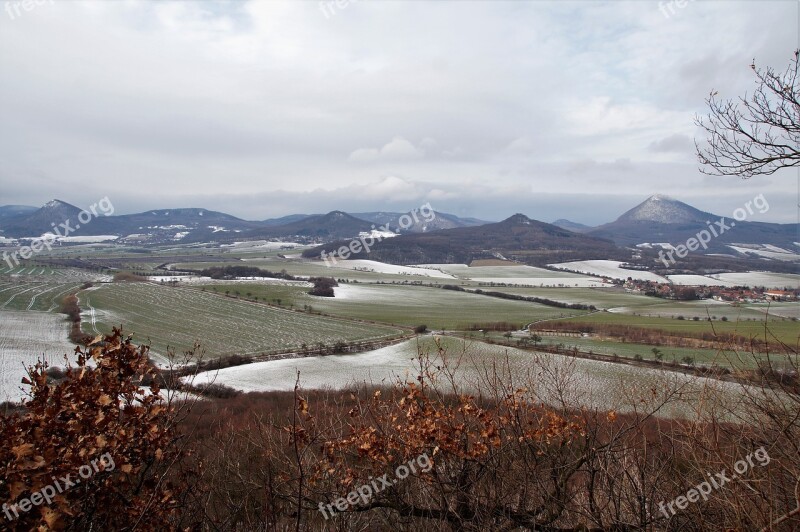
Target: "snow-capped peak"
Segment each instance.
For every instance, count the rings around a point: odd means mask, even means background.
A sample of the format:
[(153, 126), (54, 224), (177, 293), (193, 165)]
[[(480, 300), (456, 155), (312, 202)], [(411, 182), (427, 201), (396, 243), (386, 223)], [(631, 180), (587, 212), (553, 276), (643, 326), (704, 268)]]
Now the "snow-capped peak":
[(667, 195), (661, 194), (655, 194), (650, 197), (647, 201), (677, 201), (671, 197)]
[(62, 206), (66, 206), (67, 204), (59, 200), (55, 199), (46, 203), (43, 207), (52, 209), (53, 208), (57, 208)]
[(694, 222), (701, 222), (708, 218), (706, 214), (689, 205), (665, 195), (660, 194), (656, 194), (622, 215), (618, 220), (625, 221), (646, 221), (667, 224)]

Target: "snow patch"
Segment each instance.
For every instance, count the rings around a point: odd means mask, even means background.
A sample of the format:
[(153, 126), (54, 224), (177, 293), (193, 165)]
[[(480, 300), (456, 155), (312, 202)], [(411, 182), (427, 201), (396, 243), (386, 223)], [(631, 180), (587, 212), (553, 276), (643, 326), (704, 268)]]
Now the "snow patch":
[(340, 260), (335, 263), (336, 267), (343, 269), (402, 275), (420, 276), (438, 278), (454, 279), (455, 277), (442, 271), (416, 266), (401, 266), (370, 260), (348, 260), (344, 261)]
[(621, 267), (622, 262), (610, 260), (588, 260), (554, 264), (548, 265), (559, 269), (625, 280), (629, 277), (633, 279), (647, 281), (653, 281), (663, 283), (670, 282), (666, 278), (647, 271), (625, 269)]

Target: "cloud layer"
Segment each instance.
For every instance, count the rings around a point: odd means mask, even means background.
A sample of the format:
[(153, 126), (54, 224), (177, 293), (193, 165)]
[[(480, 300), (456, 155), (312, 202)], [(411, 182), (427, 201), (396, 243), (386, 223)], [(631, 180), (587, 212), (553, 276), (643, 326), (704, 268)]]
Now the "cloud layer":
[(257, 220), (302, 211), (407, 209), (429, 200), (440, 210), (498, 220), (518, 211), (545, 221), (565, 217), (592, 224), (608, 221), (654, 192), (669, 194), (706, 210), (725, 213), (761, 192), (770, 199), (769, 221), (797, 221), (793, 198), (797, 184), (793, 171), (746, 181), (701, 176), (693, 154), (694, 114), (704, 112), (704, 99), (713, 88), (726, 98), (752, 91), (751, 61), (784, 69), (797, 45), (796, 2), (693, 2), (665, 18), (657, 2), (353, 2), (340, 9), (325, 2), (46, 2), (28, 11), (0, 13), (0, 93), (4, 109), (0, 132), (0, 203), (40, 204), (55, 197), (81, 205), (108, 195), (122, 213), (159, 207), (202, 206)]

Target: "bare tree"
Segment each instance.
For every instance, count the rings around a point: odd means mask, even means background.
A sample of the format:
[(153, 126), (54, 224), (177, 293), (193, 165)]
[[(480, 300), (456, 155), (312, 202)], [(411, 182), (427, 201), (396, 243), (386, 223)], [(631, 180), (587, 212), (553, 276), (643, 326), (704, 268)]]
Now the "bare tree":
[(757, 175), (769, 175), (781, 168), (800, 166), (800, 88), (798, 84), (798, 57), (800, 50), (796, 50), (793, 58), (785, 72), (779, 73), (771, 68), (764, 70), (756, 67), (754, 59), (751, 67), (757, 79), (757, 89), (749, 96), (740, 97), (736, 100), (717, 100), (717, 91), (712, 91), (706, 101), (710, 110), (707, 117), (695, 117), (695, 123), (708, 133), (707, 146), (702, 147), (695, 141), (701, 172), (710, 175), (736, 175), (747, 178)]

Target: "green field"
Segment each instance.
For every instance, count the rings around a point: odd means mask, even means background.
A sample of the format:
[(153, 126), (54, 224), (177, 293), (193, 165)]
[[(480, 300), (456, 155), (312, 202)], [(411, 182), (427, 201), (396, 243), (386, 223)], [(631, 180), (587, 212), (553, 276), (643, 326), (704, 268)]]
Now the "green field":
[(619, 307), (613, 310), (622, 313), (648, 317), (677, 318), (682, 315), (685, 319), (690, 320), (696, 317), (702, 320), (710, 317), (714, 320), (725, 318), (736, 321), (759, 321), (765, 318), (765, 313), (745, 307), (725, 302), (703, 300), (695, 301), (656, 300), (652, 304), (632, 307)]
[(529, 302), (507, 300), (468, 293), (421, 286), (388, 284), (345, 284), (336, 289), (337, 298), (316, 297), (308, 294), (309, 287), (289, 286), (278, 284), (245, 282), (241, 283), (217, 283), (203, 286), (207, 291), (228, 292), (234, 296), (238, 290), (240, 297), (247, 298), (255, 297), (270, 302), (301, 309), (307, 306), (327, 314), (409, 326), (425, 324), (430, 329), (461, 330), (478, 323), (499, 322), (509, 322), (522, 327), (527, 324), (541, 319), (585, 315), (586, 311), (557, 308)]
[(661, 361), (667, 363), (674, 362), (681, 363), (685, 356), (691, 357), (696, 365), (719, 366), (751, 369), (757, 367), (758, 360), (764, 359), (765, 355), (758, 355), (754, 356), (748, 353), (735, 353), (731, 351), (721, 350), (664, 346), (656, 346), (586, 338), (561, 337), (544, 335), (542, 345), (557, 345), (562, 344), (565, 348), (578, 347), (579, 350), (601, 354), (632, 358), (638, 355), (647, 360), (658, 360), (652, 350), (656, 348), (663, 357)]
[(652, 305), (660, 301), (655, 298), (643, 295), (626, 292), (621, 288), (583, 288), (579, 287), (565, 288), (558, 287), (550, 288), (503, 287), (484, 288), (482, 289), (512, 294), (545, 298), (570, 304), (578, 303), (592, 305), (600, 309), (620, 307), (628, 307), (635, 308)]
[(320, 342), (330, 345), (338, 341), (354, 341), (394, 336), (405, 332), (397, 328), (335, 319), (270, 307), (263, 304), (244, 301), (187, 288), (173, 288), (150, 283), (111, 283), (81, 292), (79, 298), (84, 315), (83, 330), (90, 333), (109, 333), (112, 326), (123, 325), (125, 331), (135, 333), (136, 341), (150, 343), (155, 353), (165, 355), (170, 347), (180, 352), (191, 348), (198, 341), (209, 357), (231, 354), (247, 355), (300, 348), (302, 344), (315, 345)]
[[(552, 347), (559, 346), (566, 351), (576, 348), (584, 353), (614, 356), (633, 359), (640, 355), (643, 360), (658, 360), (652, 349), (657, 349), (662, 356), (661, 362), (684, 364), (683, 357), (691, 357), (694, 365), (718, 366), (742, 369), (752, 369), (758, 366), (758, 362), (767, 358), (766, 354), (755, 354), (719, 349), (665, 346), (625, 342), (608, 338), (563, 336), (540, 334), (541, 341), (537, 345)], [(507, 337), (498, 332), (490, 332), (485, 335), (479, 332), (466, 332), (458, 334), (477, 341), (485, 340), (512, 347), (520, 346), (520, 336)], [(771, 362), (777, 367), (784, 367), (783, 358), (772, 357)], [(529, 338), (526, 342), (528, 348), (535, 347)]]
[[(322, 262), (278, 257), (282, 250), (238, 250), (203, 247), (176, 246), (142, 252), (126, 249), (84, 247), (59, 250), (60, 255), (115, 261), (117, 267), (157, 275), (164, 271), (155, 269), (176, 256), (195, 257), (206, 262), (173, 263), (173, 269), (199, 269), (229, 265), (253, 266), (303, 277), (328, 276), (348, 281), (336, 289), (337, 298), (309, 296), (307, 284), (276, 281), (212, 281), (175, 288), (140, 283), (104, 285), (81, 294), (86, 332), (108, 332), (113, 324), (125, 323), (126, 328), (152, 341), (155, 351), (163, 353), (169, 344), (180, 350), (190, 348), (196, 339), (205, 342), (210, 354), (253, 353), (294, 348), (301, 344), (391, 335), (399, 329), (385, 328), (427, 325), (430, 330), (461, 330), (493, 322), (507, 322), (520, 327), (532, 322), (554, 320), (585, 323), (630, 325), (688, 334), (715, 330), (763, 338), (766, 304), (734, 304), (711, 301), (678, 302), (631, 293), (620, 288), (488, 286), (468, 277), (507, 279), (546, 277), (570, 279), (565, 273), (518, 266), (432, 265), (457, 277), (453, 279), (328, 267)], [(13, 268), (0, 264), (0, 309), (56, 311), (64, 295), (79, 288), (85, 282), (111, 279), (91, 272), (30, 261)], [(588, 338), (554, 338), (552, 343), (562, 343), (601, 353), (652, 358), (651, 346)], [(426, 286), (423, 285), (457, 284), (469, 290), (479, 289), (588, 305), (612, 311), (591, 313)], [(772, 315), (768, 324), (772, 335), (791, 345), (797, 345), (800, 324), (791, 320), (800, 304), (774, 304), (771, 310), (786, 317)], [(667, 348), (659, 346), (666, 362), (690, 356), (698, 363), (725, 363), (716, 351), (707, 349)], [(301, 322), (296, 335), (287, 334), (285, 315)], [(352, 320), (366, 320), (368, 329), (354, 334)], [(281, 334), (269, 339), (266, 332), (273, 320)], [(239, 339), (233, 330), (240, 323), (245, 334)], [(345, 321), (330, 320), (317, 313), (338, 317)], [(269, 308), (264, 303), (284, 308)]]
[(681, 320), (677, 319), (631, 315), (622, 313), (598, 312), (582, 317), (566, 319), (562, 321), (576, 323), (607, 324), (626, 325), (643, 328), (664, 330), (679, 333), (711, 333), (715, 331), (719, 333), (729, 333), (774, 341), (778, 340), (795, 347), (800, 343), (800, 323), (789, 319), (777, 317), (770, 317), (768, 321), (764, 319), (764, 314), (759, 314), (760, 318), (749, 321), (737, 321), (730, 319), (726, 321), (709, 321), (702, 319), (695, 321), (688, 319)]
[(6, 310), (57, 311), (64, 296), (81, 287), (84, 283), (92, 281), (102, 277), (84, 271), (72, 269), (55, 269), (48, 266), (25, 266), (9, 269), (6, 264), (6, 269), (0, 273), (0, 310)]
[(46, 283), (42, 282), (8, 283), (0, 281), (0, 310), (17, 310), (54, 311), (58, 309), (64, 296), (80, 287), (82, 283)]

